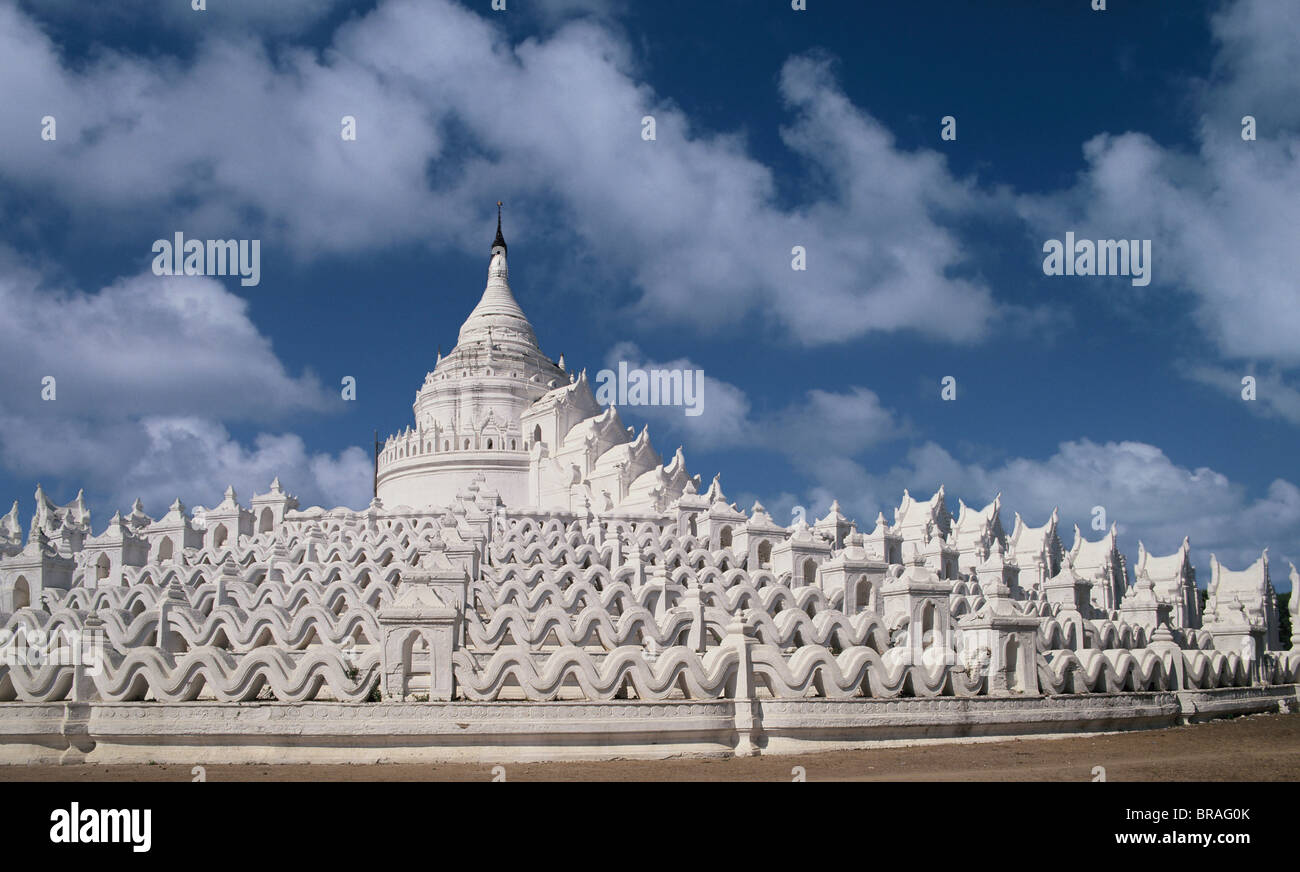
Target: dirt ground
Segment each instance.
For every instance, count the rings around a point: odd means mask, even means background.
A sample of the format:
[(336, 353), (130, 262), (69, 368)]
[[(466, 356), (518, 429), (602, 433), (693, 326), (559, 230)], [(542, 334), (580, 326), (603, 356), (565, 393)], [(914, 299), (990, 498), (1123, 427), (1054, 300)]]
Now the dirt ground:
[[(1300, 714), (1260, 715), (1166, 729), (1118, 734), (973, 743), (938, 743), (908, 747), (738, 759), (672, 759), (666, 760), (504, 764), (507, 781), (791, 781), (795, 767), (803, 767), (808, 781), (1092, 781), (1095, 767), (1104, 767), (1106, 781), (1300, 781)], [(494, 778), (491, 764), (447, 764), (341, 765), (262, 765), (206, 766), (207, 781), (490, 781)], [(191, 781), (191, 766), (177, 765), (75, 766), (0, 766), (0, 781)]]

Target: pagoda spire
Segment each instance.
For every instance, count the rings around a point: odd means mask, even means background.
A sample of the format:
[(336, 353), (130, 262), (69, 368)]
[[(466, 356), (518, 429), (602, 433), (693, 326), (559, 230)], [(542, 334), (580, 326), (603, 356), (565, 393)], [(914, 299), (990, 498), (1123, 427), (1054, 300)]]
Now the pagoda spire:
[(498, 220), (495, 239), (492, 246), (493, 254), (496, 248), (500, 247), (504, 254), (507, 250), (507, 246), (502, 231), (502, 201), (497, 201), (498, 211)]
[(458, 346), (470, 341), (491, 341), (495, 338), (504, 337), (537, 348), (536, 338), (531, 325), (512, 294), (510, 287), (506, 245), (501, 227), (500, 201), (498, 203), (498, 226), (490, 257), (487, 282), (481, 300), (461, 327), (458, 339)]

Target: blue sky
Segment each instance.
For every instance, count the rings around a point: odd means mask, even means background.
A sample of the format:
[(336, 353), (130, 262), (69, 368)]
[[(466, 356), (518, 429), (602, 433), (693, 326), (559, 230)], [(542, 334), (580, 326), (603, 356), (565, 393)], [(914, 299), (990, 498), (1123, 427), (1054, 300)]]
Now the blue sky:
[[(504, 200), (512, 285), (548, 354), (593, 371), (620, 361), (698, 366), (706, 372), (705, 415), (687, 419), (679, 409), (622, 409), (667, 455), (684, 443), (689, 466), (747, 507), (756, 498), (785, 518), (797, 503), (820, 517), (833, 496), (865, 526), (909, 489), (983, 505), (996, 494), (1034, 525), (1060, 505), (1066, 546), (1098, 505), (1119, 525), (1123, 550), (1171, 551), (1189, 534), (1204, 584), (1210, 550), (1236, 569), (1270, 546), (1274, 583), (1286, 588), (1286, 560), (1300, 558), (1300, 467), (1293, 452), (1300, 420), (1300, 244), (1300, 5), (1268, 2), (1156, 4), (1067, 2), (862, 4), (811, 0), (803, 13), (784, 2), (524, 2), (384, 2), (211, 0), (203, 13), (182, 2), (123, 1), (107, 9), (64, 0), (0, 1), (0, 339), (0, 487), (29, 518), (37, 480), (61, 503), (85, 486), (98, 527), (139, 494), (156, 517), (173, 498), (213, 506), (228, 482), (245, 498), (277, 475), (307, 503), (363, 505), (370, 493), (369, 435), (406, 426), (414, 393), (482, 292), (497, 199)], [(151, 275), (151, 243), (180, 231), (194, 238), (260, 238), (263, 281)], [(1042, 244), (1070, 230), (1084, 237), (1152, 239), (1153, 281), (1043, 275)], [(357, 142), (341, 141), (341, 116), (357, 117)], [(807, 271), (789, 269), (792, 245), (808, 249)], [(43, 376), (57, 377), (58, 400), (40, 400)], [(940, 140), (942, 116), (957, 118), (957, 140)], [(56, 117), (57, 140), (41, 140), (41, 117)], [(357, 401), (340, 399), (342, 377), (357, 379)], [(1241, 399), (1242, 376), (1256, 376), (1257, 400)], [(939, 398), (944, 376), (957, 379), (957, 400)], [(1257, 140), (1240, 137), (1245, 114), (1257, 118)], [(656, 117), (656, 141), (640, 138), (645, 114)]]

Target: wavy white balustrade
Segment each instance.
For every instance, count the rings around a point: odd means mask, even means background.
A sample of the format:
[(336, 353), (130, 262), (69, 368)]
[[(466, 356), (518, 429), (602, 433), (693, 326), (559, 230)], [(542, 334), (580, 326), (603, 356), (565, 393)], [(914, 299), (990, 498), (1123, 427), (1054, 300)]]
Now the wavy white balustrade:
[[(958, 621), (936, 649), (919, 653), (906, 646), (908, 635), (872, 609), (845, 615), (843, 590), (826, 591), (765, 569), (748, 570), (732, 549), (710, 550), (704, 537), (679, 536), (673, 523), (624, 525), (619, 533), (580, 521), (515, 519), (481, 545), (487, 560), (471, 583), (454, 651), (434, 651), (431, 658), (450, 657), (457, 698), (490, 701), (516, 695), (539, 701), (575, 693), (586, 699), (717, 699), (735, 694), (742, 667), (752, 671), (745, 684), (775, 698), (876, 698), (970, 696), (988, 692), (986, 675), (960, 657), (963, 629)], [(385, 625), (379, 616), (401, 599), (405, 582), (454, 526), (460, 541), (479, 541), (453, 517), (371, 519), (347, 512), (287, 522), (277, 531), (184, 552), (168, 563), (122, 568), (123, 585), (46, 591), (45, 603), (1, 617), (0, 700), (59, 701), (74, 693), (74, 667), (18, 662), (19, 637), (36, 634), (67, 639), (96, 628), (107, 654), (92, 687), (101, 699), (183, 701), (198, 699), (305, 701), (323, 694), (349, 702), (368, 699), (379, 680)], [(1015, 600), (1016, 613), (1039, 618), (1034, 642), (1040, 690), (1045, 693), (1111, 693), (1179, 688), (1215, 688), (1300, 680), (1300, 653), (1270, 652), (1258, 663), (1215, 649), (1208, 632), (1182, 629), (1179, 648), (1152, 648), (1149, 629), (1114, 619), (1064, 619), (1043, 599)], [(977, 581), (957, 581), (946, 600), (954, 619), (980, 612), (990, 602)], [(60, 642), (27, 647), (37, 659), (54, 660)], [(734, 622), (742, 614), (746, 630), (737, 637)]]
[(561, 646), (582, 646), (598, 645), (608, 650), (622, 646), (652, 641), (661, 646), (670, 646), (687, 633), (694, 618), (685, 609), (673, 608), (661, 622), (647, 609), (635, 606), (616, 615), (598, 606), (590, 606), (575, 613), (553, 604), (529, 611), (515, 604), (508, 604), (493, 611), (487, 623), (473, 610), (467, 614), (467, 633), (471, 648), (478, 650), (493, 650), (502, 647), (507, 636), (515, 644), (531, 649), (540, 648), (548, 638), (556, 638)]
[[(175, 655), (153, 646), (132, 648), (126, 655), (109, 654), (92, 677), (99, 698), (113, 703), (149, 699), (165, 702), (196, 701), (205, 691), (219, 702), (246, 702), (258, 699), (265, 687), (276, 701), (301, 702), (314, 699), (327, 686), (333, 699), (354, 702), (366, 699), (378, 677), (378, 656), (373, 650), (355, 657), (337, 648), (317, 647), (305, 652), (290, 652), (269, 646), (238, 655), (208, 645)], [(68, 665), (27, 666), (0, 664), (0, 701), (49, 702), (67, 699), (72, 688), (75, 667)]]

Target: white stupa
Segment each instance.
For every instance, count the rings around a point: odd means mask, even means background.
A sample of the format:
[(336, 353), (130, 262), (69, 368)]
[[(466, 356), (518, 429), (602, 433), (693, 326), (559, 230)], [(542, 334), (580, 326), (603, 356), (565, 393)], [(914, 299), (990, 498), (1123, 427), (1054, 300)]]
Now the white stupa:
[(477, 479), (479, 487), (496, 491), (507, 506), (576, 511), (587, 507), (659, 510), (682, 494), (688, 480), (680, 452), (666, 468), (644, 430), (639, 436), (624, 426), (615, 408), (601, 409), (584, 371), (575, 377), (541, 351), (533, 328), (511, 291), (505, 241), (498, 213), (497, 233), (491, 248), (487, 282), (481, 298), (460, 329), (455, 349), (439, 357), (413, 402), (415, 425), (386, 439), (377, 457), (376, 494), (386, 507), (444, 507)]
[[(39, 485), (25, 543), (17, 503), (0, 520), (0, 762), (383, 762), (451, 758), (520, 759), (519, 754), (583, 757), (778, 753), (885, 739), (1125, 729), (1293, 706), (1300, 683), (1300, 637), (1284, 651), (1267, 551), (1247, 569), (1232, 572), (1211, 555), (1211, 579), (1203, 612), (1188, 540), (1170, 556), (1140, 551), (1132, 587), (1116, 528), (1065, 549), (1055, 509), (1042, 525), (1004, 524), (1001, 495), (980, 510), (959, 502), (955, 517), (942, 486), (927, 499), (904, 492), (890, 522), (881, 511), (867, 534), (832, 501), (826, 516), (781, 525), (757, 502), (747, 513), (728, 500), (716, 475), (707, 488), (687, 472), (680, 447), (666, 466), (643, 430), (636, 434), (598, 400), (586, 377), (545, 356), (510, 287), (500, 215), (485, 288), (450, 353), (440, 357), (414, 400), (414, 423), (376, 451), (376, 497), (366, 507), (303, 507), (277, 480), (242, 504), (233, 486), (212, 507), (191, 513), (179, 499), (155, 521), (138, 501), (95, 536), (84, 495), (60, 506)], [(753, 485), (772, 487), (760, 468)]]

